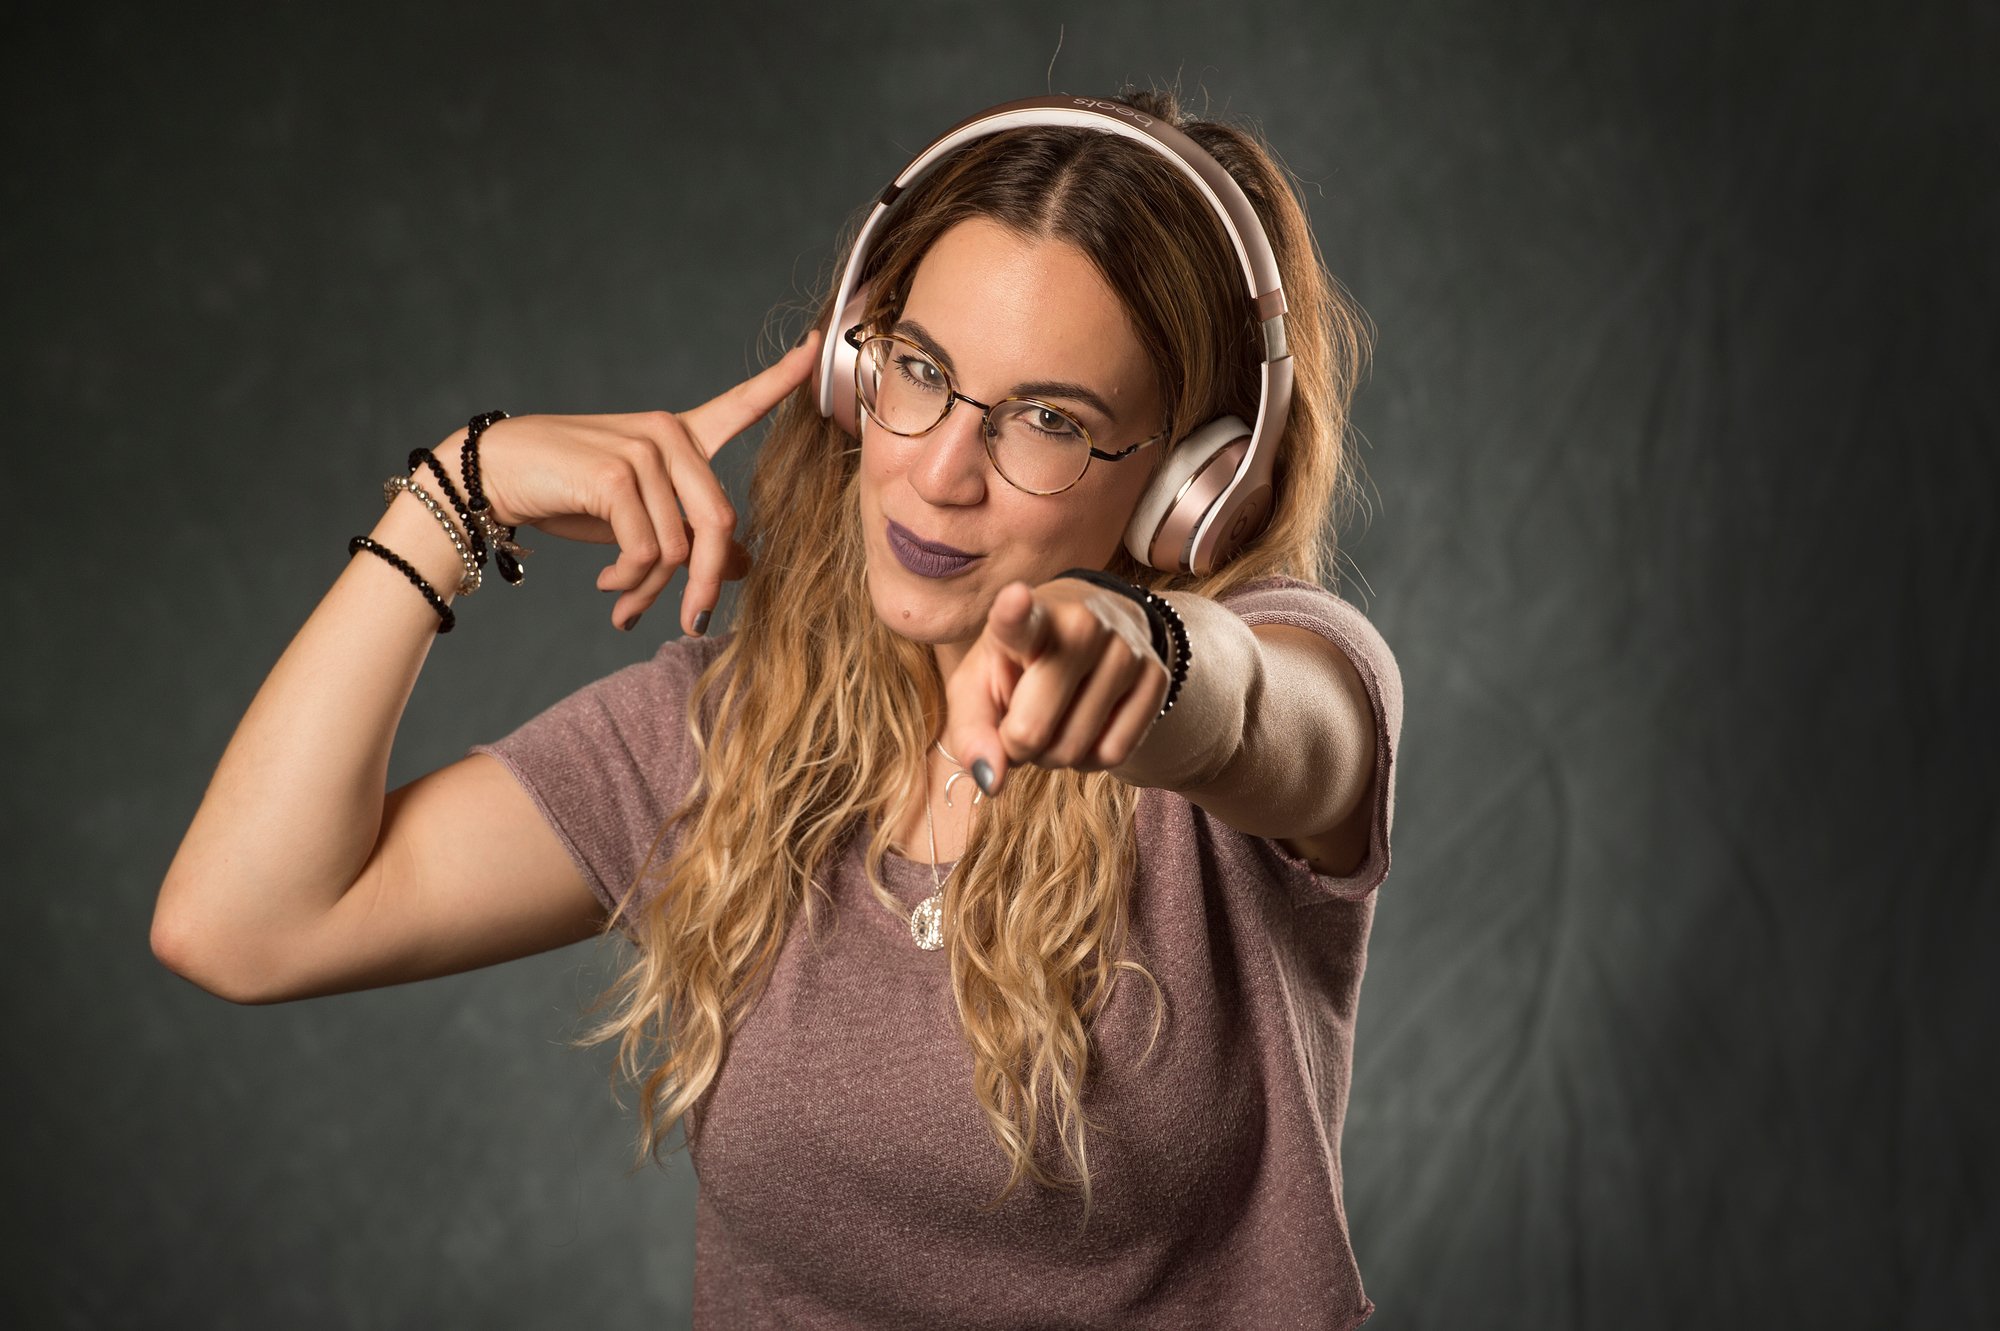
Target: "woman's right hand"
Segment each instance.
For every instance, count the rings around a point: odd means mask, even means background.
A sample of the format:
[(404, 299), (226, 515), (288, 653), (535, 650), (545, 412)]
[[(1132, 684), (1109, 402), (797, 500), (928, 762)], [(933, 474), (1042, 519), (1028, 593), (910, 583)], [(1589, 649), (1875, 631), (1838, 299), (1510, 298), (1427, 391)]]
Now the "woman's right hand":
[[(654, 602), (683, 562), (689, 567), (680, 615), (683, 632), (696, 635), (695, 618), (716, 605), (723, 581), (742, 578), (750, 566), (748, 551), (733, 536), (738, 517), (709, 463), (725, 443), (759, 420), (811, 375), (821, 338), (815, 328), (801, 344), (768, 368), (689, 411), (570, 416), (530, 415), (501, 419), (482, 433), (478, 450), (481, 488), (498, 522), (508, 526), (528, 525), (561, 538), (619, 546), (619, 558), (596, 578), (600, 590), (621, 592), (610, 611), (613, 625), (628, 630)], [(455, 480), (459, 479), (463, 429), (434, 450)]]

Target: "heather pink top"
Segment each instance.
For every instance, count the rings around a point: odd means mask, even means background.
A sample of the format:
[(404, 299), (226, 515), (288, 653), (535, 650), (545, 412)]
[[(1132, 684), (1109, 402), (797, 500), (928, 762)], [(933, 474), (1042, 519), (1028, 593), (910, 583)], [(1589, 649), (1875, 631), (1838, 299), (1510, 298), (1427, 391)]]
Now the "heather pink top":
[[(1354, 1025), (1376, 890), (1387, 874), (1402, 693), (1395, 657), (1359, 609), (1317, 585), (1268, 578), (1224, 598), (1249, 624), (1284, 623), (1321, 633), (1349, 654), (1365, 682), (1376, 720), (1373, 828), (1366, 860), (1351, 877), (1320, 875), (1273, 840), (1241, 834), (1175, 794), (1148, 788), (1139, 800), (1131, 946), (1165, 991), (1167, 1019), (1150, 1061), (1139, 1064), (1154, 1013), (1151, 987), (1127, 974), (1096, 1023), (1099, 1079), (1085, 1096), (1095, 1211), (1080, 1237), (1076, 1195), (1045, 1193), (1026, 1182), (996, 1212), (981, 1214), (1008, 1172), (977, 1108), (942, 953), (922, 951), (866, 888), (860, 835), (825, 880), (836, 905), (810, 939), (794, 928), (765, 993), (735, 1037), (690, 1151), (698, 1182), (694, 1318), (696, 1326), (837, 1328), (1082, 1326), (1354, 1328), (1375, 1311), (1362, 1286), (1343, 1211), (1340, 1139), (1351, 1074)], [(582, 688), (495, 743), (471, 746), (507, 764), (607, 906), (634, 876), (661, 821), (691, 786), (695, 753), (680, 723), (688, 688), (725, 637), (668, 641), (652, 656)], [(891, 854), (884, 869), (889, 888), (910, 908), (932, 891), (930, 866)], [(1054, 1146), (1040, 1158), (1061, 1174)]]

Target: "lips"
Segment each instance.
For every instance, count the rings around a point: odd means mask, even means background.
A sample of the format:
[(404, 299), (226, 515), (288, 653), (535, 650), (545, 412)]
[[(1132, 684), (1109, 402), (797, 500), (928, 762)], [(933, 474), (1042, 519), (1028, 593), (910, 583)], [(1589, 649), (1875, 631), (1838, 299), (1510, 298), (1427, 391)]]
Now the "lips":
[(958, 549), (940, 542), (926, 540), (893, 520), (889, 520), (888, 525), (892, 532), (906, 544), (931, 553), (955, 559), (966, 559), (977, 558), (975, 554)]
[(925, 578), (943, 578), (952, 576), (973, 565), (980, 556), (965, 553), (940, 543), (924, 541), (893, 521), (889, 521), (886, 530), (886, 541), (894, 557), (907, 570)]

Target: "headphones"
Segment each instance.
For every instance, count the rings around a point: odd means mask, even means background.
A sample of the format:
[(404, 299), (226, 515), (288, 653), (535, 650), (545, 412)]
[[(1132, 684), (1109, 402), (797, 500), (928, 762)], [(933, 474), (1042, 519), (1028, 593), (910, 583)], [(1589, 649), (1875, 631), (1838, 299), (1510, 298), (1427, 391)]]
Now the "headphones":
[(1123, 539), (1127, 549), (1143, 566), (1206, 577), (1264, 530), (1271, 512), (1273, 459), (1289, 415), (1294, 372), (1286, 337), (1286, 301), (1270, 243), (1243, 189), (1207, 151), (1178, 129), (1121, 102), (1067, 95), (1024, 98), (993, 106), (954, 125), (915, 158), (883, 192), (857, 236), (843, 270), (811, 385), (818, 411), (858, 440), (861, 423), (855, 386), (858, 351), (840, 334), (863, 318), (869, 285), (857, 283), (873, 239), (892, 203), (954, 149), (972, 140), (1026, 125), (1076, 126), (1117, 134), (1157, 150), (1192, 182), (1218, 214), (1238, 257), (1263, 338), (1259, 404), (1253, 426), (1230, 414), (1214, 419), (1173, 445), (1138, 503)]

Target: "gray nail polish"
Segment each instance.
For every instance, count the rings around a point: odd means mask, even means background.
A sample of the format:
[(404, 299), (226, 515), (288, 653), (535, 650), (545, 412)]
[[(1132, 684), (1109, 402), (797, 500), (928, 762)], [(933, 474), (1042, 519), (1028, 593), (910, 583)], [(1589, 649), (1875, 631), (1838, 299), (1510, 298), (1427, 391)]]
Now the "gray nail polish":
[(704, 634), (710, 621), (711, 610), (703, 610), (694, 617), (694, 635), (699, 636)]
[(982, 757), (974, 760), (971, 769), (972, 775), (983, 793), (989, 797), (993, 795), (993, 788), (995, 779), (993, 771), (987, 760)]
[(810, 326), (806, 331), (802, 332), (798, 338), (793, 344), (792, 349), (796, 349), (804, 345), (811, 332)]

